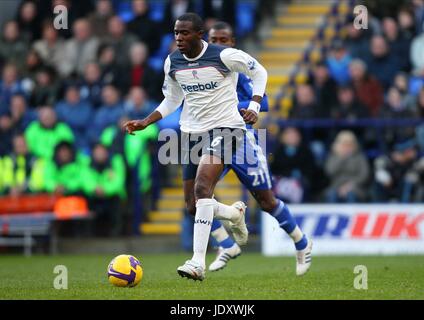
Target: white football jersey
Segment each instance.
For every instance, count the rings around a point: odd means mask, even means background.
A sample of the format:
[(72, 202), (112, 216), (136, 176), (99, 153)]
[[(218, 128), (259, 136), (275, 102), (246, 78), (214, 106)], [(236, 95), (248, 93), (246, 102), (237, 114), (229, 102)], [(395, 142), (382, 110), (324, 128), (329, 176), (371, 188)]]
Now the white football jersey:
[(163, 93), (165, 98), (156, 110), (164, 117), (174, 111), (184, 102), (180, 121), (181, 131), (189, 133), (201, 133), (216, 128), (224, 127), (245, 129), (245, 123), (237, 108), (238, 102), (236, 89), (239, 71), (252, 79), (253, 87), (253, 95), (264, 96), (267, 77), (267, 72), (255, 59), (248, 54), (240, 50), (216, 45), (203, 41), (203, 50), (196, 58), (188, 58), (177, 50), (170, 54), (167, 58), (164, 65), (165, 79), (163, 87)]

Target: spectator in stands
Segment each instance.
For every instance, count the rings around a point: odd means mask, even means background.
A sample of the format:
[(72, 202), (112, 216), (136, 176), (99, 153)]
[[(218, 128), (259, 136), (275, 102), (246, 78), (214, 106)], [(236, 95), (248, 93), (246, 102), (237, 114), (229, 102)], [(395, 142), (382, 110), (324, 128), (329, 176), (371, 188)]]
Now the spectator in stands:
[(362, 59), (366, 58), (368, 52), (369, 40), (368, 34), (365, 30), (360, 28), (356, 28), (352, 21), (350, 19), (346, 26), (347, 35), (343, 42), (345, 47), (349, 53), (352, 58)]
[[(379, 117), (381, 119), (390, 119), (394, 120), (401, 119), (410, 119), (415, 118), (415, 111), (408, 109), (406, 102), (403, 98), (399, 90), (395, 87), (391, 87), (387, 94), (386, 102), (381, 111)], [(411, 126), (406, 127), (389, 127), (384, 129), (385, 142), (388, 144), (392, 144), (395, 140), (404, 139), (414, 134), (415, 129)]]
[(375, 76), (383, 86), (386, 91), (390, 87), (393, 82), (394, 78), (397, 73), (401, 68), (401, 63), (394, 54), (390, 52), (388, 45), (384, 37), (380, 35), (376, 35), (371, 38), (370, 47), (370, 53), (366, 60), (367, 68), (369, 73)]
[(415, 116), (414, 111), (408, 108), (407, 103), (402, 97), (402, 95), (398, 88), (392, 87), (388, 90), (386, 102), (381, 111), (379, 117), (383, 119), (391, 119), (412, 118)]
[(141, 87), (132, 87), (129, 93), (128, 98), (125, 104), (125, 112), (127, 116), (131, 119), (142, 119), (151, 113), (155, 108), (157, 106), (147, 99), (146, 91)]
[(195, 12), (195, 6), (193, 0), (169, 0), (166, 5), (165, 10), (163, 22), (164, 23), (163, 27), (164, 33), (173, 33), (174, 28), (176, 19), (183, 14), (187, 12)]
[(406, 105), (407, 109), (408, 109), (414, 112), (416, 111), (416, 99), (409, 91), (409, 76), (407, 73), (401, 72), (396, 75), (396, 76), (394, 80), (393, 86), (398, 89), (399, 93), (401, 94), (404, 105)]
[(326, 201), (331, 203), (342, 202), (347, 202), (351, 203), (365, 200), (366, 196), (365, 190), (365, 186), (368, 180), (370, 171), (368, 162), (365, 156), (361, 150), (354, 134), (350, 131), (341, 131), (336, 137), (332, 147), (331, 153), (327, 159), (324, 169), (330, 180), (330, 185), (326, 191)]
[(120, 95), (118, 91), (113, 85), (108, 85), (103, 88), (102, 93), (102, 100), (103, 104), (96, 112), (88, 133), (89, 135), (90, 143), (94, 143), (99, 141), (102, 131), (106, 128), (111, 125), (115, 125), (123, 114), (124, 111), (123, 106), (120, 100)]
[(332, 44), (330, 54), (328, 55), (326, 63), (327, 63), (330, 73), (331, 77), (340, 85), (346, 84), (350, 79), (348, 68), (350, 62), (352, 58), (349, 53), (344, 46), (342, 40), (336, 39)]
[(337, 90), (337, 104), (333, 106), (332, 111), (332, 118), (342, 120), (356, 120), (368, 117), (368, 112), (367, 108), (356, 99), (354, 90), (351, 85), (346, 85), (344, 86), (340, 86)]
[(40, 56), (35, 50), (31, 49), (30, 49), (26, 56), (26, 57), (22, 72), (22, 80), (24, 87), (28, 86), (28, 83), (31, 83), (31, 85), (35, 82), (36, 74), (39, 70), (41, 70), (44, 66), (43, 62)]
[(41, 23), (40, 16), (37, 11), (37, 8), (34, 2), (30, 1), (23, 1), (18, 11), (17, 17), (16, 19), (23, 39), (28, 43), (32, 42), (40, 38), (41, 34)]
[(113, 6), (111, 0), (100, 0), (96, 2), (95, 11), (88, 16), (88, 20), (91, 26), (92, 32), (94, 36), (100, 38), (98, 39), (104, 38), (107, 34), (108, 26), (108, 22), (110, 18), (114, 15), (114, 11)]
[(52, 107), (48, 106), (40, 107), (38, 114), (40, 119), (31, 123), (25, 131), (25, 136), (30, 152), (37, 157), (47, 159), (51, 159), (54, 153), (54, 149), (57, 144), (62, 141), (73, 142), (74, 140), (74, 136), (69, 126), (63, 123), (57, 121), (56, 113)]
[(316, 103), (316, 98), (313, 90), (310, 85), (301, 85), (296, 86), (296, 94), (294, 104), (290, 112), (289, 118), (294, 119), (313, 119), (319, 117), (318, 107)]
[(37, 160), (34, 156), (29, 153), (25, 139), (23, 135), (17, 135), (13, 137), (13, 152), (0, 158), (0, 194), (3, 194), (13, 196), (18, 196), (24, 193), (41, 191), (43, 183), (43, 165), (41, 160)]
[(133, 34), (126, 32), (126, 26), (119, 16), (114, 16), (108, 20), (108, 33), (107, 37), (105, 41), (110, 45), (114, 47), (115, 52), (116, 56), (115, 62), (120, 66), (128, 65), (130, 48), (136, 43), (137, 39)]
[(285, 201), (293, 203), (297, 203), (311, 200), (314, 181), (318, 169), (315, 165), (315, 161), (312, 152), (306, 145), (302, 143), (302, 136), (298, 129), (290, 127), (283, 130), (280, 135), (279, 140), (273, 152), (273, 159), (271, 163), (271, 171), (275, 179), (275, 191), (279, 198)]
[(149, 98), (160, 101), (163, 96), (161, 92), (162, 80), (157, 72), (148, 65), (146, 60), (148, 55), (147, 48), (143, 43), (134, 43), (130, 50), (130, 65), (121, 71), (118, 78), (116, 78), (114, 82), (125, 95), (128, 92), (129, 88), (136, 86), (145, 88)]
[(95, 235), (116, 235), (120, 234), (122, 226), (122, 214), (120, 208), (120, 200), (126, 197), (125, 188), (125, 164), (121, 154), (110, 154), (106, 147), (101, 144), (96, 144), (92, 150), (92, 157), (90, 165), (88, 165), (84, 174), (83, 187), (85, 193), (89, 198), (89, 207), (95, 214), (94, 219)]
[(52, 158), (46, 161), (44, 169), (44, 190), (50, 193), (54, 193), (60, 195), (73, 195), (82, 193), (83, 177), (84, 179), (83, 173), (88, 163), (88, 159), (85, 157), (77, 153), (72, 143), (66, 141), (62, 141), (55, 146)]
[(100, 67), (101, 73), (101, 79), (104, 84), (111, 84), (118, 83), (117, 78), (119, 78), (119, 74), (123, 72), (116, 64), (116, 54), (115, 50), (113, 46), (108, 44), (103, 44), (99, 47), (98, 54), (98, 62)]
[(153, 21), (150, 17), (149, 4), (146, 0), (132, 0), (132, 9), (134, 14), (134, 18), (128, 22), (127, 27), (128, 31), (138, 37), (138, 41), (146, 44), (150, 53), (154, 54), (159, 47), (161, 40), (161, 35), (160, 26), (157, 22)]
[(0, 157), (11, 153), (12, 149), (12, 142), (14, 131), (12, 119), (9, 113), (3, 113), (5, 114), (0, 114), (0, 142), (1, 140), (0, 147)]
[(17, 22), (12, 20), (7, 22), (4, 24), (2, 36), (0, 40), (0, 60), (4, 62), (11, 63), (15, 64), (20, 71), (23, 66), (23, 62), (25, 61), (25, 56), (28, 49), (28, 45), (21, 37), (19, 29)]
[(384, 35), (388, 43), (389, 49), (394, 55), (399, 62), (401, 70), (404, 71), (410, 71), (410, 59), (409, 61), (410, 53), (410, 49), (411, 41), (401, 33), (397, 24), (396, 20), (390, 17), (385, 17), (382, 22), (382, 24)]
[(74, 36), (66, 42), (64, 50), (64, 58), (58, 67), (60, 73), (64, 78), (75, 73), (81, 75), (83, 74), (86, 64), (94, 60), (96, 55), (99, 44), (99, 40), (91, 34), (91, 28), (87, 19), (78, 19), (73, 25)]
[(374, 177), (375, 181), (374, 192), (374, 201), (378, 202), (397, 201), (405, 203), (409, 203), (411, 199), (414, 190), (417, 186), (418, 180), (416, 171), (417, 167), (413, 164), (417, 161), (417, 155), (416, 142), (411, 138), (405, 140), (401, 139), (394, 144), (393, 151), (386, 155), (378, 157), (374, 162)]
[(0, 114), (7, 112), (9, 108), (11, 97), (16, 94), (24, 93), (24, 89), (22, 83), (18, 77), (18, 70), (14, 64), (8, 64), (4, 66), (2, 74), (2, 78), (0, 82)]
[[(73, 26), (76, 20), (80, 18), (85, 17), (94, 10), (93, 1), (84, 1), (62, 0), (32, 0), (37, 2), (37, 8), (40, 13), (40, 17), (42, 21), (49, 19), (53, 20), (58, 15), (54, 13), (54, 8), (58, 6), (63, 6), (67, 8), (67, 13), (68, 26)], [(65, 39), (71, 38), (72, 34), (72, 28), (68, 27), (69, 28), (62, 28), (58, 30), (61, 37)]]
[(63, 39), (59, 37), (58, 30), (55, 29), (52, 20), (46, 20), (42, 26), (42, 38), (33, 43), (33, 49), (39, 54), (45, 65), (58, 69), (65, 59), (66, 59), (64, 49), (65, 51), (65, 43)]
[(37, 115), (35, 111), (28, 108), (27, 103), (25, 97), (21, 94), (17, 94), (12, 96), (10, 108), (10, 113), (12, 118), (13, 126), (16, 132), (21, 133), (25, 131), (29, 124), (37, 119)]
[(415, 21), (414, 20), (413, 14), (408, 7), (403, 7), (398, 11), (397, 18), (397, 23), (398, 21), (400, 31), (403, 33), (406, 38), (410, 41), (412, 40), (416, 33)]
[(218, 21), (224, 21), (233, 26), (237, 25), (236, 24), (236, 4), (235, 0), (218, 1), (212, 0), (202, 0), (202, 8), (203, 16), (205, 19), (205, 27), (207, 31)]
[(44, 67), (37, 71), (35, 77), (35, 83), (31, 91), (29, 101), (30, 105), (36, 107), (44, 105), (53, 105), (56, 101), (58, 93), (58, 82), (54, 80), (56, 77), (55, 70), (49, 67)]
[(80, 88), (80, 92), (81, 100), (84, 100), (91, 104), (91, 106), (95, 109), (99, 108), (102, 102), (101, 93), (103, 88), (105, 84), (102, 78), (100, 66), (97, 62), (89, 62), (86, 67)]
[(366, 106), (368, 110), (368, 114), (373, 117), (377, 116), (384, 102), (384, 94), (383, 89), (381, 85), (375, 77), (367, 73), (367, 67), (363, 60), (355, 59), (350, 62), (349, 68), (349, 72), (352, 80), (352, 84), (355, 90), (355, 94), (359, 102)]
[[(141, 131), (135, 136), (130, 136), (120, 129), (125, 122), (130, 119), (125, 116), (119, 119), (118, 125), (114, 124), (105, 129), (102, 134), (100, 140), (103, 145), (107, 146), (112, 154), (120, 154), (124, 155), (124, 159), (129, 173), (127, 181), (127, 187), (129, 200), (128, 203), (134, 203), (135, 196), (141, 196), (142, 198), (144, 211), (148, 212), (151, 205), (152, 171), (152, 155), (157, 153), (153, 146), (156, 144), (159, 131), (156, 124), (152, 125)], [(139, 189), (139, 194), (135, 195), (134, 192), (136, 182)]]
[(126, 171), (124, 161), (121, 154), (110, 154), (107, 148), (100, 144), (96, 144), (92, 150), (92, 157), (90, 165), (86, 166), (85, 170), (82, 174), (82, 186), (85, 193), (89, 198), (89, 207), (95, 214), (94, 219), (96, 235), (116, 235), (120, 234), (122, 226), (122, 220), (120, 206), (120, 200), (126, 197), (125, 188)]
[(335, 104), (337, 100), (335, 94), (337, 86), (336, 82), (330, 77), (329, 72), (327, 65), (323, 62), (318, 62), (313, 69), (313, 73), (312, 77), (309, 82), (313, 88), (315, 93), (316, 98), (318, 107), (322, 112), (325, 117), (330, 117), (330, 108)]
[(92, 107), (88, 102), (81, 100), (79, 86), (71, 85), (67, 87), (65, 94), (65, 99), (56, 104), (56, 110), (59, 121), (66, 123), (72, 130), (75, 138), (75, 145), (78, 150), (84, 150), (89, 152), (89, 146), (87, 132), (93, 112)]

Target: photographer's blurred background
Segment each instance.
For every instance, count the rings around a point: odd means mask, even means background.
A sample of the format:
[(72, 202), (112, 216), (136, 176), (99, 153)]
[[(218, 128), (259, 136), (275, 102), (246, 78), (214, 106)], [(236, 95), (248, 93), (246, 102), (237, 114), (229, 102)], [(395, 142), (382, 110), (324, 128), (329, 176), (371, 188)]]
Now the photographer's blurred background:
[[(72, 238), (142, 235), (181, 236), (183, 248), (191, 249), (191, 218), (185, 215), (180, 166), (162, 166), (157, 159), (159, 129), (178, 128), (179, 113), (173, 115), (133, 137), (122, 132), (121, 124), (128, 119), (141, 118), (149, 114), (162, 100), (163, 63), (167, 55), (175, 48), (172, 31), (175, 18), (187, 11), (198, 12), (205, 20), (208, 29), (215, 21), (224, 20), (234, 26), (238, 46), (259, 59), (269, 73), (267, 92), (271, 111), (261, 114), (259, 127), (268, 129), (268, 149), (276, 194), (287, 203), (424, 203), (424, 0), (319, 0), (315, 1), (291, 0), (96, 0), (1, 0), (0, 5), (0, 211), (0, 252), (12, 250), (8, 246), (32, 243), (32, 236)], [(260, 232), (260, 214), (234, 174), (229, 174), (220, 184), (216, 195), (225, 203), (243, 199), (249, 202), (249, 224), (252, 234)], [(354, 6), (364, 4), (368, 9), (368, 29), (354, 28)], [(54, 26), (54, 6), (63, 5), (68, 9), (68, 28), (57, 30)], [(22, 234), (28, 235), (23, 243), (15, 239)]]

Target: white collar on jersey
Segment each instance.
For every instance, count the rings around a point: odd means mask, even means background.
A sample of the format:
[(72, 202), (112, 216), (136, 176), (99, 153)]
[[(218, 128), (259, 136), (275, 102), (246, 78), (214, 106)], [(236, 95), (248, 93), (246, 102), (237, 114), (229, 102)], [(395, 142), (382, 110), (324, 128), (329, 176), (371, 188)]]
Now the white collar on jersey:
[(208, 46), (208, 43), (206, 41), (202, 40), (201, 40), (203, 44), (203, 48), (199, 55), (197, 57), (193, 58), (189, 58), (185, 55), (183, 53), (184, 58), (189, 61), (193, 61), (197, 60), (202, 57), (206, 50)]

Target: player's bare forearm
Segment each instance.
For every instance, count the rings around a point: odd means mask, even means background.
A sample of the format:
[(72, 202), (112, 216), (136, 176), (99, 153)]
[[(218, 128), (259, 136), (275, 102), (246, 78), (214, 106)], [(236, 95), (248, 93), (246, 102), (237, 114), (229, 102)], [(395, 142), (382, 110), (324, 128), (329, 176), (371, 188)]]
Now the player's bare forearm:
[(258, 95), (254, 95), (252, 98), (252, 101), (254, 101), (260, 104), (263, 98), (263, 97)]
[(146, 128), (150, 125), (162, 119), (162, 117), (161, 113), (155, 110), (150, 115), (143, 119), (139, 120), (132, 120), (127, 122), (123, 125), (123, 129), (125, 129), (129, 134), (134, 135), (134, 133), (132, 132), (144, 130)]

